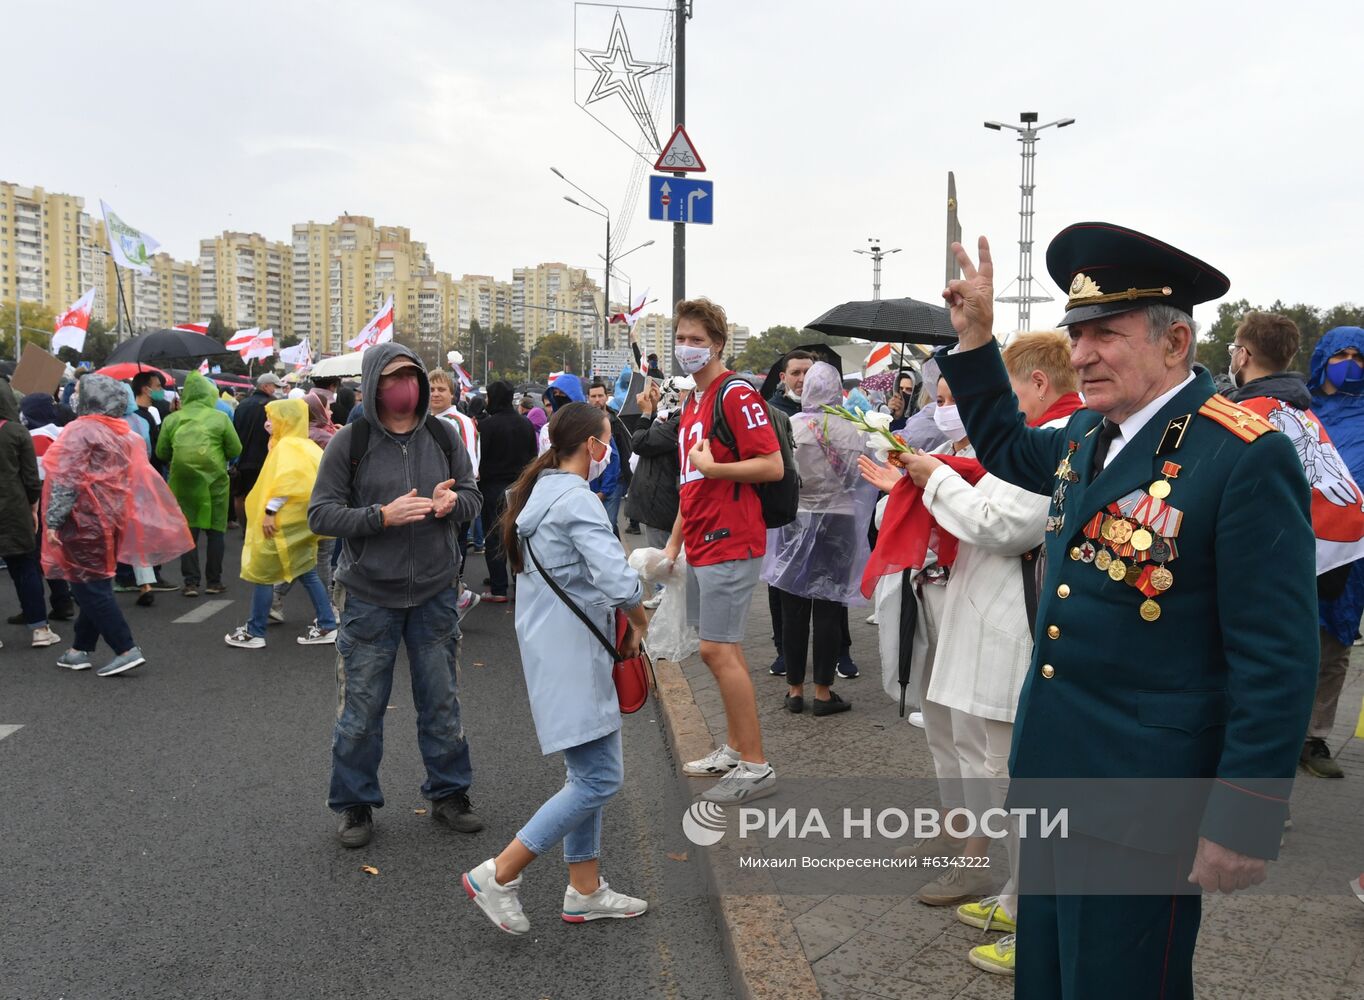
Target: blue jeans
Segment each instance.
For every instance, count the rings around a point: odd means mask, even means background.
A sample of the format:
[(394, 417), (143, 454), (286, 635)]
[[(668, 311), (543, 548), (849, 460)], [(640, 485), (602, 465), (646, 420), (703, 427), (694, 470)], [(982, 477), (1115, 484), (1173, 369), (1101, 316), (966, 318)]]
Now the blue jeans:
[(399, 644), (406, 643), (414, 702), (418, 718), (418, 743), (428, 773), (420, 791), (434, 802), (467, 791), (473, 778), (470, 756), (461, 722), (456, 677), (459, 632), (456, 588), (449, 588), (414, 608), (388, 608), (365, 602), (347, 592), (337, 640), (338, 713), (333, 739), (329, 807), (338, 812), (355, 805), (383, 806), (384, 802), (377, 776), (383, 752), (383, 726)]
[(131, 631), (114, 597), (111, 578), (89, 582), (72, 582), (70, 586), (75, 601), (79, 608), (79, 614), (75, 622), (73, 648), (83, 652), (93, 652), (101, 636), (118, 656), (134, 647)]
[(617, 537), (620, 535), (618, 524), (619, 513), (623, 497), (618, 494), (603, 501), (608, 519)]
[(473, 520), (471, 531), (473, 544), (478, 547), (485, 547), (485, 533), (481, 514)]
[(2, 556), (14, 584), (27, 627), (34, 629), (48, 626), (47, 609), (39, 551)]
[(546, 801), (518, 833), (516, 838), (528, 849), (540, 857), (562, 840), (565, 862), (570, 864), (596, 859), (600, 852), (602, 808), (621, 789), (623, 781), (623, 760), (620, 729), (587, 743), (564, 750), (566, 780), (562, 789)]
[[(314, 567), (295, 580), (303, 585), (314, 605), (318, 626), (323, 632), (337, 627), (329, 595)], [(247, 631), (251, 636), (264, 637), (268, 626), (268, 617), (275, 593), (274, 584), (254, 584), (250, 616), (247, 623)]]

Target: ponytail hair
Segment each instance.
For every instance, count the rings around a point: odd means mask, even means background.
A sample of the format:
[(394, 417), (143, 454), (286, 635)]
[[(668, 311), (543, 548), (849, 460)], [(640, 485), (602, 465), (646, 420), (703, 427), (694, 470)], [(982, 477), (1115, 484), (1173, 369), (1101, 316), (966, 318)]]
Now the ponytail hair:
[(604, 415), (602, 410), (586, 402), (571, 402), (559, 408), (547, 423), (550, 447), (529, 464), (507, 491), (504, 511), (494, 529), (499, 533), (508, 564), (514, 575), (523, 571), (524, 563), (515, 522), (523, 510), (538, 478), (544, 470), (559, 467), (561, 458), (572, 454), (590, 438), (601, 434)]

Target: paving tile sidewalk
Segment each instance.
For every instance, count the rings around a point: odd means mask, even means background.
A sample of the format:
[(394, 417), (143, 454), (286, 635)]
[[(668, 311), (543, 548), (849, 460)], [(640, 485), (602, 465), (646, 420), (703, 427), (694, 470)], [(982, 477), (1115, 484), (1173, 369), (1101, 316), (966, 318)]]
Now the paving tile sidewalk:
[[(1012, 979), (979, 971), (967, 962), (968, 949), (995, 937), (956, 922), (954, 907), (932, 908), (901, 896), (781, 896), (819, 988), (827, 1000), (941, 1000), (958, 997), (974, 1000), (1005, 1000), (1013, 995)], [(1199, 996), (1264, 1000), (1364, 1000), (1364, 906), (1335, 884), (1321, 886), (1320, 894), (1215, 897), (1206, 899), (1195, 971)], [(761, 584), (754, 595), (745, 645), (754, 680), (767, 753), (783, 780), (828, 778), (865, 773), (928, 779), (934, 773), (923, 733), (907, 725), (881, 687), (876, 628), (864, 622), (870, 608), (851, 609), (853, 653), (864, 674), (859, 680), (838, 680), (836, 690), (854, 704), (851, 712), (828, 718), (792, 715), (783, 709), (784, 682), (767, 674), (774, 654), (765, 588)], [(1301, 774), (1294, 795), (1301, 817), (1316, 796), (1353, 793), (1364, 780), (1364, 741), (1349, 742), (1364, 687), (1364, 652), (1354, 658), (1332, 743), (1349, 777), (1343, 782), (1325, 782)], [(717, 744), (725, 738), (724, 718), (718, 691), (706, 667), (694, 656), (680, 665), (695, 702)], [(1364, 868), (1364, 819), (1356, 808), (1352, 821), (1312, 834), (1290, 834), (1284, 859), (1293, 857), (1295, 837), (1317, 836), (1315, 847), (1357, 855)], [(795, 955), (793, 948), (780, 957), (788, 961)]]

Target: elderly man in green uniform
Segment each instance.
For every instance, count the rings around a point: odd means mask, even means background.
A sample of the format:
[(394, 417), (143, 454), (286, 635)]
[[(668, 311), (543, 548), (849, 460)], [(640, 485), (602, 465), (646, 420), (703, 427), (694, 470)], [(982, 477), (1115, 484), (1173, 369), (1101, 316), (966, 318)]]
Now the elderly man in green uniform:
[[(1060, 799), (1070, 810), (1068, 839), (1025, 840), (1020, 875), (1035, 890), (1021, 899), (1016, 942), (985, 946), (1004, 970), (1016, 968), (1016, 997), (1041, 1000), (1190, 999), (1201, 891), (1234, 891), (1261, 882), (1277, 853), (1295, 767), (1312, 706), (1318, 648), (1309, 488), (1291, 443), (1265, 420), (1216, 394), (1207, 372), (1192, 370), (1196, 343), (1192, 306), (1225, 295), (1230, 283), (1217, 269), (1165, 243), (1117, 225), (1081, 222), (1059, 233), (1046, 254), (1049, 273), (1070, 295), (1064, 320), (1086, 405), (1060, 429), (1027, 429), (992, 334), (993, 273), (987, 240), (980, 239), (978, 270), (959, 245), (954, 248), (964, 276), (944, 289), (960, 344), (939, 361), (985, 469), (1025, 489), (1052, 496), (1033, 662), (1021, 693), (1010, 764), (1012, 806), (1048, 779), (1082, 779), (1084, 792)], [(1133, 779), (1202, 779), (1164, 782), (1144, 794)], [(1096, 888), (1125, 878), (1130, 889)]]

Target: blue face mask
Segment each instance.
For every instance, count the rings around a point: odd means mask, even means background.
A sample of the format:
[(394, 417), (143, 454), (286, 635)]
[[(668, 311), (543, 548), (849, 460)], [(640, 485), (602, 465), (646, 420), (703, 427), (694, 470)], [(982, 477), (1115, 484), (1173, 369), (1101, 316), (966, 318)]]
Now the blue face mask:
[(1338, 389), (1359, 390), (1364, 383), (1364, 365), (1354, 358), (1348, 358), (1327, 364), (1325, 378)]

